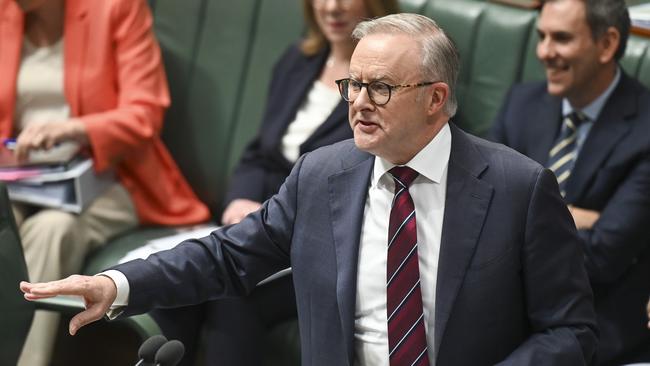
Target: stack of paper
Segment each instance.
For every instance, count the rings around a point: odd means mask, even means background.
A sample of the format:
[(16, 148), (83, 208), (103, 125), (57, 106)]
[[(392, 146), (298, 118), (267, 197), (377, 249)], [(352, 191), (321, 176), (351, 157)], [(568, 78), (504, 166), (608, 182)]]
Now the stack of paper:
[(93, 169), (93, 163), (91, 159), (77, 159), (65, 164), (17, 168), (8, 168), (0, 169), (0, 179), (6, 182), (9, 196), (12, 201), (27, 203), (39, 206), (56, 208), (75, 213), (81, 213), (95, 198), (106, 190), (116, 180), (112, 171), (100, 174), (96, 174)]
[(650, 3), (636, 5), (629, 7), (629, 11), (632, 24), (634, 26), (646, 29), (650, 29)]
[(208, 236), (212, 231), (217, 230), (220, 226), (210, 225), (200, 226), (185, 230), (181, 230), (176, 234), (155, 239), (150, 240), (144, 245), (129, 252), (119, 260), (119, 263), (123, 263), (135, 259), (145, 259), (150, 255), (157, 252), (174, 248), (177, 245), (186, 240)]

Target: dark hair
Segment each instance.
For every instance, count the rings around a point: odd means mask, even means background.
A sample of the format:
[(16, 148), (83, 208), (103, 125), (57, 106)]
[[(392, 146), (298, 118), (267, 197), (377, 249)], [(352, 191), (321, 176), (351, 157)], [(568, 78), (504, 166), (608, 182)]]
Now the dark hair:
[[(322, 49), (327, 46), (327, 41), (316, 21), (312, 1), (314, 0), (303, 0), (303, 5), (304, 17), (307, 27), (307, 31), (305, 39), (301, 42), (301, 49), (304, 54), (310, 56), (316, 54)], [(379, 17), (398, 12), (398, 7), (397, 0), (364, 0), (364, 3), (368, 10), (370, 18)]]
[[(605, 34), (609, 27), (613, 27), (618, 30), (620, 37), (619, 45), (614, 57), (617, 61), (624, 55), (629, 34), (631, 22), (628, 10), (624, 0), (581, 0), (585, 5), (587, 23), (591, 31), (593, 39), (596, 40)], [(559, 0), (542, 0), (542, 7), (547, 3)]]

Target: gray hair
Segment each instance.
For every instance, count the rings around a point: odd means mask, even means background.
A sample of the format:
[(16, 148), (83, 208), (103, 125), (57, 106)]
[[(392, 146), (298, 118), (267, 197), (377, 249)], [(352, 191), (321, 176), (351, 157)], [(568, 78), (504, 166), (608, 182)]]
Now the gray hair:
[[(624, 0), (582, 0), (585, 5), (586, 15), (586, 21), (591, 31), (592, 37), (595, 40), (604, 35), (608, 28), (613, 27), (618, 30), (620, 37), (620, 42), (614, 56), (615, 60), (619, 60), (624, 55), (630, 30), (630, 16), (626, 4)], [(558, 0), (543, 0), (542, 6), (547, 3), (556, 1)]]
[(362, 22), (357, 25), (352, 34), (353, 39), (360, 40), (364, 37), (373, 34), (404, 34), (412, 37), (419, 42), (422, 54), (422, 75), (429, 81), (442, 81), (449, 86), (450, 93), (443, 110), (449, 117), (453, 117), (457, 109), (457, 103), (455, 92), (459, 69), (459, 55), (455, 44), (433, 20), (425, 16), (414, 14), (403, 14), (394, 14)]

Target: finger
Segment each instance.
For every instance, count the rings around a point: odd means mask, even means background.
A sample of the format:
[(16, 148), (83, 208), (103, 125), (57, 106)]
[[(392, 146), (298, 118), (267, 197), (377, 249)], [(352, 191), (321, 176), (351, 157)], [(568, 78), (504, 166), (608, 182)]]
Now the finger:
[(64, 139), (64, 135), (61, 130), (64, 128), (65, 124), (63, 123), (56, 123), (56, 129), (52, 126), (48, 129), (42, 131), (43, 140), (42, 143), (42, 147), (46, 149), (50, 149), (54, 147), (58, 143), (62, 142)]
[(48, 150), (52, 148), (56, 143), (56, 137), (50, 135), (43, 138), (43, 147)]
[(36, 295), (29, 293), (25, 293), (24, 296), (25, 299), (29, 301), (33, 301), (42, 299), (55, 297), (55, 295)]
[(16, 149), (15, 147), (14, 153), (16, 157), (19, 161), (23, 161), (27, 159), (29, 152), (29, 146), (23, 143), (17, 142), (16, 145)]
[(25, 293), (29, 292), (33, 285), (29, 282), (25, 281), (21, 281), (19, 284), (20, 289)]
[(25, 281), (21, 281), (19, 286), (21, 290), (24, 294), (24, 298), (27, 300), (32, 301), (44, 298), (54, 297), (52, 296), (42, 296), (36, 295), (31, 293), (31, 290), (33, 287), (35, 285)]
[(231, 216), (229, 212), (227, 211), (226, 210), (222, 216), (221, 223), (224, 225), (230, 225)]
[(69, 333), (74, 336), (80, 328), (90, 323), (101, 319), (108, 309), (98, 304), (94, 304), (86, 310), (79, 313), (72, 318), (69, 324)]
[(74, 275), (67, 278), (60, 280), (43, 283), (32, 284), (29, 293), (36, 296), (45, 296), (68, 295), (84, 296), (89, 294), (92, 291), (91, 276), (84, 276)]
[(19, 135), (16, 142), (15, 155), (19, 161), (23, 161), (27, 159), (29, 155), (30, 150), (34, 149), (34, 142), (36, 135), (38, 132), (36, 128), (32, 128), (28, 127)]
[(35, 149), (43, 148), (44, 147), (45, 137), (46, 136), (41, 133), (37, 133), (33, 138), (31, 142), (32, 148)]

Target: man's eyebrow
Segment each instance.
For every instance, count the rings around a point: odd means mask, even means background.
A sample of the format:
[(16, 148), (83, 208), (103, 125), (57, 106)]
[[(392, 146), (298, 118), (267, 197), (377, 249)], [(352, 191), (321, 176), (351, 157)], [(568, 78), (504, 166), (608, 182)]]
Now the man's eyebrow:
[(388, 75), (382, 74), (373, 76), (371, 79), (363, 80), (361, 80), (355, 72), (349, 72), (349, 78), (353, 79), (357, 81), (366, 81), (364, 82), (381, 81), (383, 82), (388, 81), (392, 81), (392, 78)]

